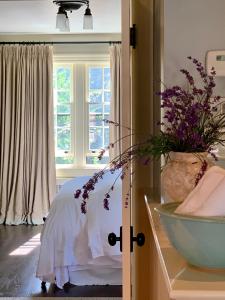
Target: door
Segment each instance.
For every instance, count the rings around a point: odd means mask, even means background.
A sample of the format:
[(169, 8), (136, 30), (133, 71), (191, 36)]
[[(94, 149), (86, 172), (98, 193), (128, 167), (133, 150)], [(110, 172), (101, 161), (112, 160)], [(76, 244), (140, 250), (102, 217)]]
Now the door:
[[(149, 134), (156, 134), (159, 129), (156, 124), (160, 119), (160, 101), (154, 92), (160, 89), (160, 81), (162, 73), (161, 62), (162, 64), (162, 35), (163, 25), (161, 21), (163, 14), (163, 4), (162, 0), (123, 0), (122, 3), (122, 105), (122, 124), (131, 127), (135, 130), (135, 135), (132, 139), (131, 143), (139, 142), (149, 136)], [(154, 162), (147, 167), (140, 164), (134, 164), (132, 172), (135, 171), (135, 180), (130, 180), (128, 175), (123, 182), (123, 233), (122, 237), (123, 251), (123, 300), (129, 300), (131, 299), (136, 300), (150, 299), (154, 300), (150, 283), (150, 277), (154, 275), (154, 270), (150, 255), (151, 250), (150, 231), (150, 226), (144, 200), (144, 196), (152, 188), (160, 190), (160, 162)], [(134, 245), (134, 251), (131, 255), (130, 248), (130, 225), (133, 225), (135, 237), (139, 232), (143, 232), (145, 236), (145, 245), (141, 248)], [(135, 49), (130, 46), (130, 31), (129, 27), (133, 24), (136, 24), (136, 45)], [(126, 197), (132, 181), (131, 196), (131, 201), (126, 205)], [(124, 151), (129, 145), (128, 140), (121, 145)]]
[[(131, 12), (131, 0), (121, 0), (122, 26), (122, 97), (121, 118), (123, 126), (131, 128), (131, 60), (130, 36)], [(130, 189), (131, 180), (130, 176), (126, 176), (123, 181), (122, 190), (122, 251), (123, 269), (122, 276), (123, 288), (122, 292), (123, 296), (123, 299), (130, 300), (131, 298), (131, 262), (130, 243), (131, 207), (130, 202), (126, 203), (127, 193)], [(122, 141), (122, 152), (129, 147), (131, 142), (128, 138)], [(121, 135), (126, 137), (127, 131), (122, 126), (122, 131)]]

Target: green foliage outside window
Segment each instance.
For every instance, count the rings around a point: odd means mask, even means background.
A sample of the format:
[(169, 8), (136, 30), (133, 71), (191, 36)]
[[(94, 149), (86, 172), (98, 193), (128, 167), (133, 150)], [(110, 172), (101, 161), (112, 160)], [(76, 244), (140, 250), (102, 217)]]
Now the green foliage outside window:
[(109, 157), (104, 157), (100, 160), (96, 157), (98, 156), (87, 156), (86, 159), (86, 164), (95, 165), (103, 164), (107, 164), (109, 161)]
[[(71, 150), (71, 71), (71, 66), (61, 66), (55, 68), (54, 73), (55, 105), (55, 129), (56, 137), (55, 135), (56, 145), (56, 154), (70, 152)], [(73, 157), (67, 157), (56, 155), (56, 164), (72, 164), (74, 160)]]
[(70, 90), (71, 80), (71, 71), (69, 67), (58, 67), (56, 73), (57, 71), (57, 89), (60, 90), (60, 89), (65, 90)]
[(73, 164), (74, 162), (74, 158), (72, 157), (56, 157), (55, 160), (56, 164)]
[[(107, 147), (109, 144), (109, 127), (103, 121), (103, 119), (109, 119), (110, 107), (110, 100), (111, 96), (110, 87), (110, 67), (89, 67), (89, 92), (88, 90), (89, 98), (89, 151), (98, 150)], [(89, 157), (86, 161), (91, 164), (99, 164), (99, 161)]]

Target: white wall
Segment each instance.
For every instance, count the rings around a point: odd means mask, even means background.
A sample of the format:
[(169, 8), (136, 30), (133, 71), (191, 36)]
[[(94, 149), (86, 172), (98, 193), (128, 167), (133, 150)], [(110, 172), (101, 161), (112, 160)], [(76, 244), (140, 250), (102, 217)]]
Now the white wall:
[[(39, 35), (35, 34), (36, 35), (0, 35), (0, 42), (3, 41), (7, 42), (12, 41), (49, 41), (47, 42), (56, 41), (121, 41), (121, 34), (56, 34), (52, 35), (46, 34)], [(66, 53), (73, 54), (103, 54), (108, 53), (108, 44), (96, 44), (68, 45), (54, 45), (53, 50), (55, 54), (62, 54)]]
[[(205, 63), (205, 55), (208, 50), (212, 50), (225, 49), (225, 0), (164, 0), (164, 82), (169, 85), (180, 84), (183, 82), (183, 76), (178, 72), (180, 68), (185, 68), (192, 69), (191, 62), (185, 58), (190, 55)], [(216, 79), (217, 86), (215, 91), (222, 96), (225, 96), (225, 77), (221, 77)]]

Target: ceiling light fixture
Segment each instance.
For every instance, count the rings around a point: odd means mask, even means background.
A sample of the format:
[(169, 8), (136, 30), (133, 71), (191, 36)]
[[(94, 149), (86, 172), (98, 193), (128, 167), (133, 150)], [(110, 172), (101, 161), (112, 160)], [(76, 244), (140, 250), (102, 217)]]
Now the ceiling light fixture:
[(87, 7), (85, 11), (83, 22), (83, 29), (93, 29), (93, 19), (92, 15), (91, 10), (89, 7), (89, 0), (69, 0), (71, 1), (63, 0), (54, 0), (53, 3), (54, 3), (59, 6), (59, 7), (56, 19), (56, 28), (63, 32), (68, 32), (70, 31), (69, 24), (69, 19), (67, 14), (67, 10), (68, 11), (72, 12), (73, 10), (77, 10), (83, 6), (84, 5), (88, 6)]

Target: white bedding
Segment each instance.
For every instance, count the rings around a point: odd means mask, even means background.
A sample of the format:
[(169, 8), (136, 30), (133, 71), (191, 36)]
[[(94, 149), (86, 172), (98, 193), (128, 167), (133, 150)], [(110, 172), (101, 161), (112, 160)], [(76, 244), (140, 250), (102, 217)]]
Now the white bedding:
[[(41, 280), (49, 282), (55, 282), (61, 288), (65, 282), (70, 281), (70, 270), (74, 271), (104, 268), (121, 268), (121, 254), (118, 243), (112, 248), (108, 243), (108, 234), (114, 232), (118, 237), (122, 219), (122, 210), (121, 203), (122, 195), (121, 180), (118, 180), (111, 194), (110, 203), (110, 211), (104, 209), (103, 204), (104, 194), (108, 192), (115, 178), (118, 174), (118, 172), (114, 174), (105, 174), (104, 178), (96, 185), (95, 190), (89, 195), (87, 215), (81, 214), (80, 205), (83, 199), (74, 199), (74, 190), (80, 188), (88, 181), (89, 177), (85, 176), (73, 179), (65, 183), (53, 201), (49, 214), (45, 223), (41, 238), (41, 244), (39, 260), (36, 274)], [(97, 284), (94, 280), (91, 284)]]

